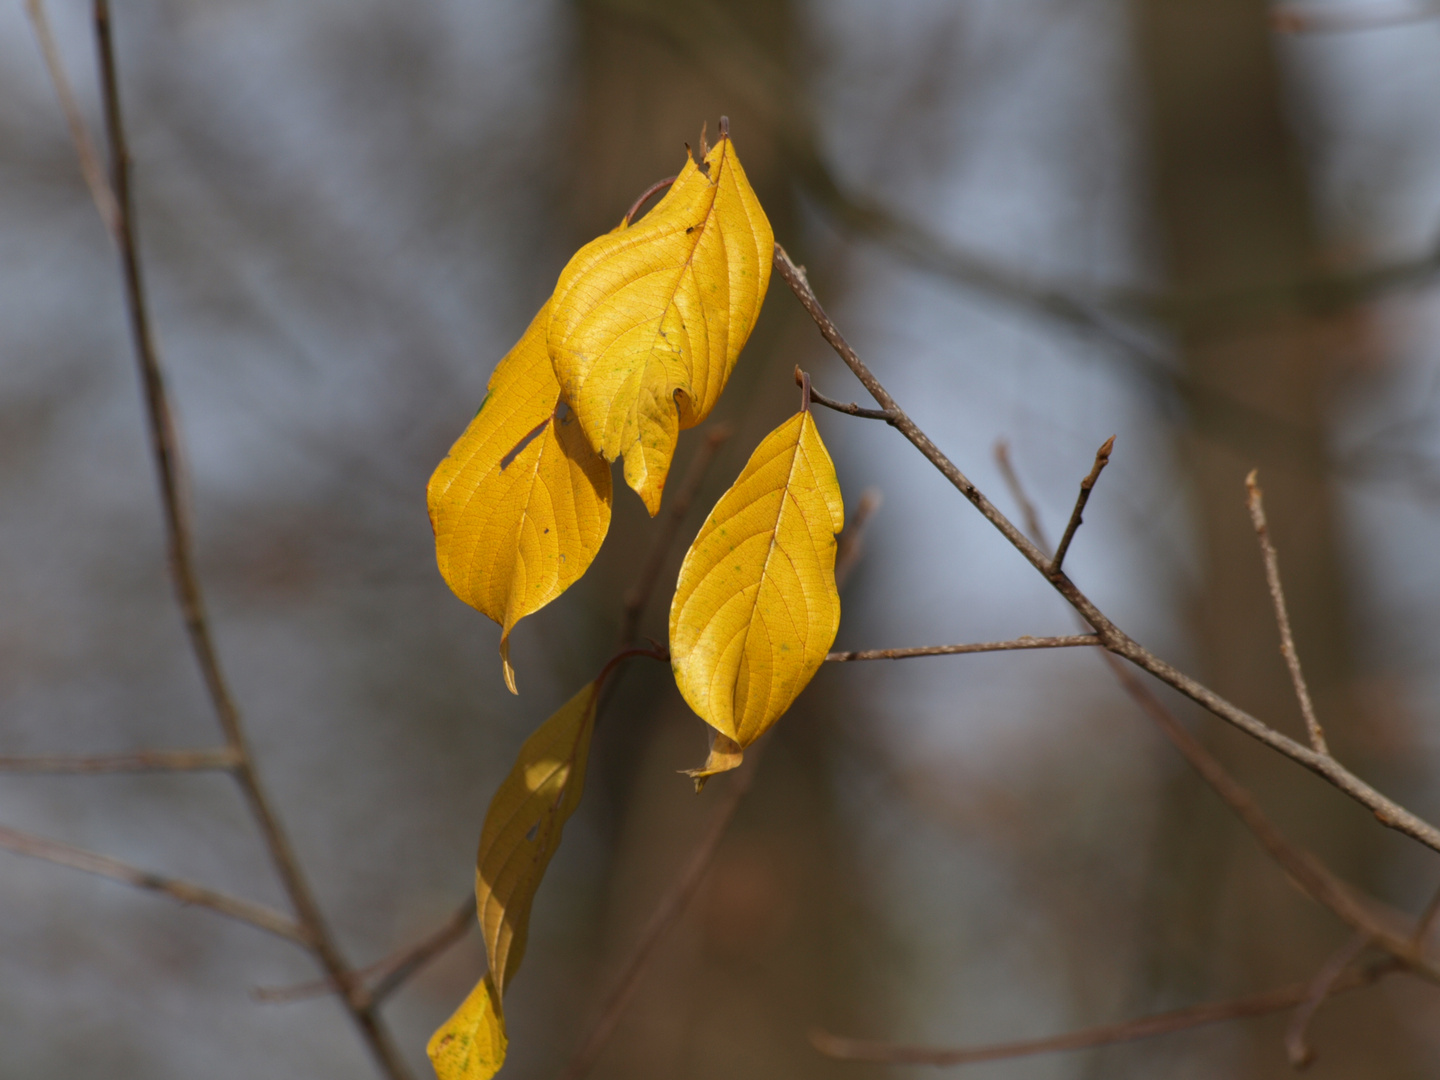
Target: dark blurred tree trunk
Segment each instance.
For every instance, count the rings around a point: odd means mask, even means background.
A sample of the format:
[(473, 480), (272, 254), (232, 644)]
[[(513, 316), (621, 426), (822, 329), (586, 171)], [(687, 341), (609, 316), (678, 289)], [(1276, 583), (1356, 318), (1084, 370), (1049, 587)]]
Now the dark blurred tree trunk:
[[(1256, 540), (1245, 508), (1244, 475), (1258, 466), (1300, 654), (1333, 749), (1364, 771), (1366, 735), (1353, 700), (1352, 630), (1345, 597), (1346, 562), (1337, 526), (1336, 496), (1327, 460), (1327, 425), (1336, 404), (1326, 336), (1335, 329), (1278, 300), (1321, 266), (1317, 226), (1295, 141), (1286, 123), (1284, 95), (1265, 0), (1135, 0), (1140, 74), (1149, 96), (1152, 193), (1189, 397), (1189, 426), (1179, 434), (1204, 570), (1192, 618), (1208, 680), (1219, 692), (1271, 723), (1303, 739), (1298, 707), (1278, 651), (1278, 637)], [(1150, 922), (1151, 1000), (1189, 1000), (1308, 977), (1349, 932), (1291, 888), (1215, 798), (1189, 775), (1177, 772), (1166, 793), (1157, 843)], [(1293, 835), (1355, 881), (1375, 877), (1384, 832), (1315, 779), (1207, 720), (1200, 722), (1210, 741)], [(1330, 1004), (1318, 1025), (1322, 1076), (1348, 1062), (1368, 1075), (1419, 1075), (1398, 1024), (1374, 996), (1367, 1001)], [(1284, 1020), (1249, 1026), (1235, 1076), (1290, 1076), (1281, 1043)], [(1262, 294), (1273, 302), (1238, 315), (1234, 296)]]
[[(804, 1030), (822, 1015), (832, 1016), (855, 980), (836, 976), (845, 951), (835, 940), (836, 823), (823, 742), (801, 703), (772, 735), (759, 775), (690, 911), (660, 947), (620, 1028), (599, 1062), (596, 1077), (797, 1077), (829, 1075), (845, 1067), (821, 1058), (805, 1043)], [(697, 147), (703, 121), (713, 140), (722, 113), (778, 239), (795, 247), (796, 215), (780, 129), (795, 102), (770, 100), (764, 88), (789, 72), (796, 43), (795, 7), (775, 0), (580, 0), (580, 125), (575, 137), (577, 243), (611, 228), (634, 198), (656, 179), (679, 172), (686, 143)], [(676, 879), (732, 778), (718, 778), (699, 798), (676, 770), (703, 760), (707, 730), (677, 696), (668, 669), (634, 672), (602, 723), (593, 789), (608, 808), (613, 840), (601, 937), (583, 1024), (589, 1023), (662, 892)], [(765, 432), (794, 410), (799, 398), (789, 374), (799, 337), (814, 331), (779, 284), (772, 287), (755, 332), (712, 419), (735, 423), (735, 436), (716, 464), (679, 536), (641, 631), (663, 640), (675, 568), (704, 516)], [(612, 602), (629, 583), (654, 533), (636, 497), (618, 482), (611, 544), (633, 553), (620, 569)], [(662, 516), (702, 435), (683, 432)]]

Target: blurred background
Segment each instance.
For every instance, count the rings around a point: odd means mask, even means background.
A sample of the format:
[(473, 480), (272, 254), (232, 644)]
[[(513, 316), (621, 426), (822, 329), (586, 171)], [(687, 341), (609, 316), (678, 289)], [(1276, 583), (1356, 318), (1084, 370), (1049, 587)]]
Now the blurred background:
[[(1253, 713), (1301, 733), (1244, 504), (1243, 476), (1258, 465), (1301, 653), (1333, 748), (1356, 771), (1431, 821), (1440, 809), (1440, 109), (1440, 15), (1415, 0), (1338, 0), (1277, 9), (1255, 0), (476, 0), (130, 1), (114, 11), (145, 266), (184, 445), (199, 556), (217, 636), (268, 781), (348, 958), (363, 965), (440, 924), (467, 893), (483, 810), (526, 734), (593, 675), (613, 649), (623, 599), (657, 530), (632, 492), (618, 487), (610, 539), (584, 581), (514, 632), (521, 697), (504, 692), (493, 624), (452, 597), (436, 573), (423, 487), (574, 248), (612, 224), (723, 113), (772, 223), (858, 351), (922, 427), (1008, 514), (1017, 512), (994, 461), (1000, 439), (1054, 537), (1100, 442), (1118, 439), (1066, 568), (1122, 627)], [(1288, 883), (1084, 649), (825, 667), (779, 727), (697, 900), (659, 949), (596, 1077), (880, 1077), (910, 1072), (822, 1059), (805, 1030), (954, 1045), (1038, 1036), (1308, 979), (1350, 933)], [(175, 612), (114, 252), (88, 195), (22, 4), (0, 6), (0, 754), (90, 753), (212, 745), (218, 736)], [(335, 1000), (262, 1003), (252, 991), (314, 978), (308, 956), (251, 928), (101, 879), (0, 851), (0, 1077), (366, 1077), (374, 1070)], [(555, 1076), (593, 1019), (627, 952), (724, 794), (719, 780), (698, 799), (676, 770), (700, 763), (707, 738), (660, 665), (632, 665), (599, 725), (584, 801), (539, 892), (525, 968), (507, 995), (511, 1078)], [(845, 594), (838, 648), (874, 648), (1073, 632), (1064, 603), (897, 434), (828, 411), (818, 417), (851, 509), (868, 487), (884, 496)], [(283, 907), (285, 901), (232, 783), (200, 776), (0, 776), (0, 822)], [(1440, 882), (1436, 860), (1294, 766), (1172, 701), (1290, 832), (1351, 880), (1414, 913)], [(677, 542), (642, 629), (663, 641), (670, 588), (686, 543), (761, 436), (796, 407), (795, 363), (833, 398), (864, 397), (778, 280), (715, 418), (735, 425)], [(1433, 1077), (1440, 1043), (1440, 996), (1403, 977), (1327, 1003), (1314, 1024), (1315, 1077)], [(973, 1067), (985, 1078), (1281, 1077), (1285, 1015), (1107, 1049)], [(383, 1014), (417, 1076), (430, 1075), (423, 1044), (484, 970), (473, 933), (392, 997)], [(101, 131), (87, 3), (50, 0), (62, 57), (96, 135)], [(677, 481), (705, 436), (682, 435)]]

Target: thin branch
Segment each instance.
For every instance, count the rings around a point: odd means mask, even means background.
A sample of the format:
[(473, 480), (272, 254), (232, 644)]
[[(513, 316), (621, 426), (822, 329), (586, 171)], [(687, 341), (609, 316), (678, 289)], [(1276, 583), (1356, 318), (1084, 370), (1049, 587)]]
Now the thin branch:
[(1370, 943), (1370, 938), (1365, 933), (1357, 933), (1344, 945), (1330, 956), (1311, 980), (1304, 1001), (1300, 1003), (1286, 1032), (1285, 1043), (1288, 1060), (1293, 1068), (1302, 1069), (1312, 1063), (1315, 1055), (1307, 1040), (1307, 1030), (1314, 1015), (1321, 1005), (1335, 990), (1336, 984)]
[(624, 223), (628, 226), (645, 203), (655, 194), (671, 186), (678, 177), (673, 175), (656, 182), (649, 186), (634, 202), (624, 216)]
[(1263, 493), (1257, 482), (1257, 470), (1251, 470), (1246, 479), (1247, 505), (1262, 551), (1267, 582), (1273, 602), (1281, 640), (1280, 645), (1304, 719), (1312, 748), (1318, 753), (1326, 755), (1330, 753), (1302, 671), (1292, 632), (1278, 567), (1278, 556), (1270, 537), (1263, 502)]
[(86, 127), (78, 104), (60, 59), (43, 0), (26, 0), (26, 8), (45, 64), (69, 128), (81, 172), (96, 208), (106, 229), (118, 242), (120, 234), (120, 214), (115, 195), (106, 177), (100, 156)]
[(313, 947), (312, 939), (304, 927), (282, 912), (178, 879), (154, 873), (97, 853), (9, 828), (0, 825), (0, 848), (108, 878), (142, 889), (162, 894), (185, 904), (202, 907), (309, 948)]
[(95, 755), (0, 756), (0, 772), (11, 773), (82, 774), (231, 770), (240, 764), (240, 757), (232, 747), (170, 751), (141, 751), (127, 754)]
[[(826, 396), (814, 388), (813, 384), (808, 387), (809, 402), (849, 415), (861, 418), (879, 420), (889, 423), (893, 421), (893, 414), (888, 411), (864, 408), (854, 403), (844, 403)], [(803, 386), (802, 378), (804, 374), (797, 364), (795, 371), (796, 384)]]
[[(1440, 982), (1440, 970), (1425, 956), (1416, 936), (1403, 928), (1404, 917), (1351, 888), (1310, 852), (1293, 844), (1269, 818), (1248, 790), (1224, 767), (1139, 678), (1110, 651), (1099, 654), (1121, 686), (1156, 723), (1196, 771), (1242, 821), (1273, 860), (1290, 876), (1292, 881), (1318, 903), (1327, 908), (1349, 926), (1387, 950), (1410, 970)], [(1008, 459), (1004, 463), (1005, 478), (1018, 500), (1029, 509), (1028, 524), (1035, 542), (1043, 549), (1047, 546), (1044, 529)]]
[[(369, 1001), (377, 1005), (397, 990), (411, 977), (454, 944), (463, 939), (476, 924), (475, 898), (472, 891), (445, 922), (421, 938), (354, 972), (355, 980), (374, 981), (368, 992)], [(338, 991), (330, 981), (321, 979), (280, 988), (257, 988), (252, 995), (256, 1000), (271, 1003), (287, 1002), (326, 995)]]
[(622, 966), (621, 971), (603, 1005), (600, 1016), (562, 1073), (561, 1080), (579, 1080), (587, 1074), (614, 1031), (640, 982), (644, 970), (657, 945), (688, 907), (710, 867), (728, 826), (752, 782), (765, 743), (750, 747), (748, 757), (726, 794), (725, 802), (714, 812), (709, 825), (682, 872), (661, 899)]
[[(809, 1035), (812, 1043), (823, 1055), (844, 1060), (891, 1064), (954, 1066), (1112, 1045), (1195, 1028), (1200, 1026), (1275, 1013), (1302, 1003), (1311, 989), (1308, 983), (1296, 983), (1243, 998), (1199, 1005), (1118, 1023), (1085, 1028), (1046, 1038), (961, 1048), (945, 1048), (887, 1043), (851, 1039), (816, 1030)], [(1386, 976), (1402, 970), (1400, 963), (1387, 957), (1365, 967), (1346, 971), (1332, 986), (1331, 993), (1346, 992), (1372, 985)]]
[(1079, 493), (1070, 518), (1050, 564), (1049, 577), (1060, 573), (1065, 556), (1082, 521), (1083, 512), (1092, 491), (1101, 473), (1109, 462), (1115, 439), (1113, 434), (1101, 446), (1097, 451), (1092, 469), (1082, 481)]
[(306, 928), (312, 951), (332, 982), (347, 989), (344, 1000), (349, 1013), (378, 1066), (393, 1080), (402, 1080), (408, 1075), (397, 1049), (372, 1009), (349, 993), (353, 988), (351, 972), (328, 928), (289, 839), (259, 779), (243, 724), (218, 658), (194, 565), (192, 540), (183, 508), (178, 445), (171, 408), (152, 330), (137, 243), (128, 145), (123, 119), (108, 0), (93, 0), (93, 16), (107, 136), (111, 154), (112, 186), (118, 210), (116, 238), (120, 252), (127, 309), (148, 418), (151, 449), (160, 488), (172, 581), (193, 653), (227, 743), (240, 759), (232, 772), (264, 837), (268, 853), (301, 925)]
[(979, 643), (841, 652), (831, 652), (826, 657), (826, 662), (843, 662), (996, 652), (1001, 651), (1097, 646), (1105, 644), (1097, 634), (1047, 637), (1033, 637), (1028, 635), (1012, 640)]
[(1233, 705), (1207, 687), (1162, 660), (1121, 631), (1064, 573), (1049, 576), (1049, 558), (1008, 520), (903, 411), (847, 343), (819, 303), (804, 274), (777, 243), (774, 266), (815, 321), (821, 333), (882, 408), (894, 414), (892, 425), (906, 437), (1075, 609), (1104, 641), (1106, 648), (1160, 679), (1220, 718), (1320, 776), (1347, 795), (1371, 810), (1380, 822), (1440, 852), (1440, 830), (1369, 786), (1333, 759), (1299, 743)]
[(735, 433), (731, 424), (713, 424), (707, 429), (705, 440), (697, 450), (684, 479), (672, 500), (669, 514), (662, 524), (635, 584), (628, 590), (624, 597), (619, 641), (623, 646), (635, 640), (644, 610), (657, 583), (676, 535), (698, 492), (712, 463), (725, 443)]

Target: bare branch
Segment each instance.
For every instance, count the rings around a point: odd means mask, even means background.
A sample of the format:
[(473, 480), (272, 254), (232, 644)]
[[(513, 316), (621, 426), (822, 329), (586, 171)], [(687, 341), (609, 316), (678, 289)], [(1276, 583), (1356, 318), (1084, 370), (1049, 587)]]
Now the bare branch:
[(310, 948), (314, 943), (304, 927), (282, 912), (178, 879), (157, 874), (100, 854), (59, 842), (0, 826), (0, 848), (119, 881), (134, 887), (166, 895), (184, 904), (199, 906)]
[(1294, 642), (1278, 567), (1278, 556), (1269, 535), (1267, 521), (1263, 505), (1263, 494), (1257, 482), (1257, 470), (1253, 470), (1246, 476), (1247, 505), (1262, 551), (1267, 582), (1274, 606), (1281, 640), (1280, 645), (1304, 719), (1312, 748), (1318, 753), (1329, 755), (1329, 750), (1304, 677)]
[[(1085, 1028), (1046, 1038), (962, 1048), (945, 1048), (897, 1044), (850, 1039), (815, 1030), (810, 1033), (810, 1041), (823, 1055), (844, 1060), (913, 1065), (953, 1066), (1113, 1045), (1185, 1030), (1201, 1026), (1279, 1012), (1303, 1002), (1311, 987), (1306, 983), (1296, 983), (1259, 994), (1152, 1015), (1120, 1023)], [(1346, 971), (1331, 987), (1332, 994), (1366, 987), (1401, 969), (1399, 962), (1387, 957), (1365, 967)]]
[[(854, 403), (844, 403), (826, 396), (816, 390), (813, 385), (808, 386), (809, 402), (846, 414), (862, 418), (880, 420), (888, 423), (893, 420), (893, 415), (886, 410), (866, 409)], [(797, 364), (795, 371), (796, 384), (803, 386), (801, 370)]]
[(111, 156), (112, 187), (118, 212), (115, 234), (120, 253), (126, 303), (147, 413), (151, 450), (159, 484), (169, 555), (169, 569), (192, 651), (228, 745), (240, 759), (232, 772), (264, 837), (268, 853), (301, 925), (305, 927), (312, 952), (332, 982), (347, 989), (343, 1002), (379, 1068), (393, 1080), (402, 1080), (409, 1075), (397, 1050), (370, 1006), (354, 994), (352, 974), (328, 928), (289, 839), (258, 776), (242, 720), (218, 658), (194, 565), (193, 545), (184, 507), (179, 469), (179, 450), (172, 412), (152, 329), (137, 243), (128, 144), (123, 119), (108, 0), (94, 0), (92, 9), (107, 137)]
[(635, 639), (643, 613), (663, 569), (670, 549), (681, 525), (703, 483), (708, 470), (724, 444), (732, 437), (734, 430), (730, 424), (714, 424), (707, 429), (705, 440), (698, 449), (683, 481), (672, 500), (668, 517), (663, 521), (636, 582), (625, 594), (619, 643), (624, 646)]
[(995, 652), (1001, 651), (1100, 646), (1105, 644), (1096, 634), (1035, 638), (1027, 635), (1013, 640), (967, 644), (943, 645), (910, 648), (884, 649), (829, 653), (826, 662), (842, 662)]
[(120, 234), (120, 214), (115, 195), (106, 177), (99, 154), (84, 122), (76, 99), (60, 59), (43, 0), (26, 0), (26, 7), (48, 72), (67, 122), (82, 174), (105, 228), (118, 243)]
[(1077, 530), (1082, 522), (1083, 512), (1095, 484), (1104, 468), (1108, 465), (1115, 439), (1113, 434), (1098, 449), (1090, 472), (1081, 482), (1079, 494), (1068, 523), (1050, 564), (1049, 575), (1053, 576), (1060, 573), (1065, 556)]
[[(1433, 980), (1440, 978), (1440, 970), (1424, 955), (1418, 936), (1405, 930), (1405, 917), (1352, 888), (1309, 852), (1292, 843), (1269, 818), (1248, 790), (1204, 747), (1145, 684), (1110, 651), (1099, 654), (1122, 687), (1158, 725), (1190, 764), (1241, 820), (1271, 857), (1304, 892), (1362, 935), (1382, 946), (1409, 969)], [(1016, 474), (1006, 461), (1006, 479), (1024, 505), (1031, 505)], [(1045, 532), (1032, 506), (1029, 523), (1036, 541), (1044, 548)]]
[(600, 1016), (562, 1073), (561, 1080), (579, 1080), (587, 1074), (613, 1033), (639, 984), (641, 976), (656, 946), (684, 912), (696, 893), (712, 863), (725, 832), (743, 797), (751, 786), (765, 743), (751, 747), (746, 761), (732, 783), (720, 808), (714, 812), (709, 825), (681, 874), (671, 885), (660, 901), (621, 968), (621, 972), (602, 1007)]
[(670, 187), (678, 177), (670, 176), (654, 183), (638, 196), (624, 216), (624, 223), (628, 226), (633, 220), (644, 204), (655, 194)]
[(1314, 1052), (1307, 1041), (1307, 1030), (1316, 1011), (1334, 991), (1338, 981), (1371, 942), (1369, 936), (1358, 932), (1344, 945), (1330, 956), (1311, 980), (1304, 1001), (1300, 1003), (1286, 1032), (1285, 1043), (1288, 1059), (1293, 1068), (1302, 1069), (1314, 1061)]
[[(476, 924), (475, 898), (472, 890), (445, 922), (421, 938), (354, 972), (355, 980), (375, 980), (368, 992), (368, 1000), (376, 1006), (394, 992), (427, 964), (467, 935)], [(333, 983), (322, 979), (280, 988), (257, 988), (252, 995), (258, 1001), (280, 1003), (321, 996), (339, 991)]]
[(240, 764), (240, 757), (232, 747), (170, 751), (141, 751), (129, 754), (91, 755), (0, 756), (0, 773), (88, 774), (183, 771), (232, 770)]
[(1162, 660), (1121, 631), (1063, 572), (1049, 576), (1049, 558), (1018, 530), (903, 411), (847, 343), (819, 303), (804, 274), (777, 243), (775, 251), (775, 267), (814, 320), (821, 333), (884, 410), (894, 413), (892, 423), (1053, 586), (1100, 636), (1106, 648), (1160, 679), (1220, 718), (1320, 776), (1347, 795), (1371, 810), (1380, 822), (1440, 852), (1440, 830), (1369, 786), (1330, 757), (1290, 739)]

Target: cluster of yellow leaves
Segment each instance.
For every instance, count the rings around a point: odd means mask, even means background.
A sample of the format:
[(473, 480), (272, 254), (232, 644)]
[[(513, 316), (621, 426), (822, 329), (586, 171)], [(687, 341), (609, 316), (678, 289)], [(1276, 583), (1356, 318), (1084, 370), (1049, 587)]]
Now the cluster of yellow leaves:
[[(582, 248), (567, 264), (550, 299), (493, 373), (481, 408), (429, 481), (428, 502), (442, 576), (460, 598), (502, 625), (500, 652), (508, 688), (517, 692), (508, 644), (513, 626), (577, 582), (594, 559), (609, 527), (612, 497), (609, 463), (623, 457), (625, 479), (655, 515), (681, 430), (701, 423), (714, 407), (758, 316), (769, 282), (774, 241), (770, 226), (743, 172), (723, 120), (720, 143), (687, 162), (663, 199), (636, 225), (628, 221)], [(735, 483), (717, 504), (685, 558), (670, 614), (671, 664), (682, 696), (715, 731), (709, 758), (693, 775), (698, 789), (707, 776), (739, 766), (744, 749), (775, 722), (814, 675), (835, 637), (840, 613), (834, 577), (836, 538), (845, 518), (835, 471), (806, 404), (762, 441)], [(581, 792), (603, 672), (528, 738), (487, 811), (477, 858), (476, 897), (490, 970), (430, 1042), (428, 1052), (440, 1080), (489, 1080), (502, 1066), (507, 1048), (501, 998), (524, 953), (533, 898)]]

